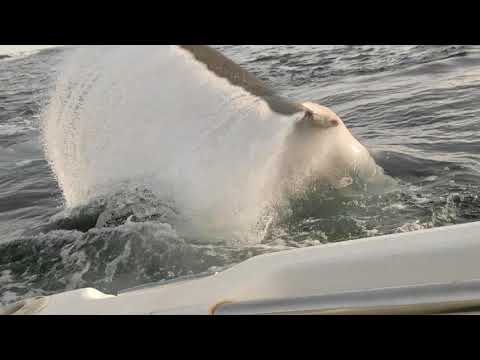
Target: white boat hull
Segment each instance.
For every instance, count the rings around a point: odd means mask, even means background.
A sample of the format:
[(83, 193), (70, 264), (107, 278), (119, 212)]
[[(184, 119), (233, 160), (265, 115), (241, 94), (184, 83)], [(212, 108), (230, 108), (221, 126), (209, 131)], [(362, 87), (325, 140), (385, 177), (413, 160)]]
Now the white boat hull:
[(125, 291), (117, 296), (107, 295), (93, 289), (81, 289), (32, 300), (3, 310), (4, 313), (29, 313), (45, 315), (61, 314), (86, 315), (100, 314), (104, 315), (219, 314), (303, 314), (452, 313), (466, 311), (475, 313), (480, 306), (480, 222), (337, 243), (257, 256), (215, 275), (203, 278)]

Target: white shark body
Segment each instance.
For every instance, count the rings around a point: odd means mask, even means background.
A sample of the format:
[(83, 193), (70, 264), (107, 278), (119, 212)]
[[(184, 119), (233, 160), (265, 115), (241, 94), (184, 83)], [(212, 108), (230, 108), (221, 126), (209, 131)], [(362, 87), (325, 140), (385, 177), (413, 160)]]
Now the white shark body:
[(334, 112), (314, 103), (298, 104), (283, 98), (236, 64), (208, 46), (184, 45), (180, 46), (85, 46), (74, 51), (59, 79), (55, 93), (44, 115), (44, 136), (46, 152), (64, 195), (67, 206), (72, 207), (85, 203), (127, 181), (144, 182), (153, 190), (171, 196), (182, 209), (202, 218), (200, 222), (206, 223), (205, 217), (230, 222), (255, 221), (262, 208), (275, 194), (277, 183), (289, 177), (302, 178), (311, 173), (341, 186), (348, 186), (351, 169), (360, 170), (369, 177), (378, 169), (368, 152), (352, 135)]
[(282, 179), (288, 178), (301, 179), (315, 178), (331, 184), (338, 188), (347, 187), (353, 182), (352, 176), (357, 176), (368, 182), (383, 176), (383, 171), (375, 162), (368, 151), (352, 134), (338, 115), (328, 108), (312, 102), (303, 102), (302, 106), (306, 111), (304, 117), (296, 123), (293, 130), (286, 139), (284, 152), (281, 161), (281, 174)]

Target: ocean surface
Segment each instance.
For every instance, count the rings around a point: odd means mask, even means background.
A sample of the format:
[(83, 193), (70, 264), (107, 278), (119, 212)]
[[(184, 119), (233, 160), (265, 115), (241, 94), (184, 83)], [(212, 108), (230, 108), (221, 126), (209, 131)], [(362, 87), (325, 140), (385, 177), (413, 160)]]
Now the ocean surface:
[[(97, 130), (75, 129), (77, 137), (64, 137), (51, 127), (68, 124), (81, 106), (81, 97), (70, 99), (69, 112), (57, 112), (52, 123), (52, 112), (58, 99), (65, 61), (75, 53), (76, 47), (34, 46), (0, 46), (0, 302), (5, 304), (27, 297), (51, 294), (78, 288), (91, 287), (113, 294), (131, 287), (214, 273), (256, 255), (361, 238), (476, 221), (480, 220), (480, 46), (247, 46), (227, 45), (215, 47), (289, 99), (297, 101), (314, 101), (334, 109), (357, 139), (366, 146), (387, 175), (396, 180), (396, 185), (380, 193), (353, 187), (348, 191), (314, 186), (290, 195), (287, 200), (270, 206), (270, 210), (258, 218), (259, 230), (246, 233), (229, 226), (218, 227), (219, 212), (213, 218), (185, 215), (165, 193), (161, 183), (151, 184), (163, 170), (157, 160), (159, 152), (176, 151), (176, 137), (157, 145), (149, 123), (141, 120), (151, 114), (134, 106), (120, 114), (126, 130), (120, 131), (102, 117), (107, 107), (115, 108), (122, 99), (98, 91), (90, 113)], [(111, 178), (113, 173), (122, 175), (122, 187), (111, 187), (94, 195), (80, 191), (83, 185)], [(143, 82), (132, 79), (128, 94), (140, 98), (161, 116), (163, 109), (154, 107), (156, 99), (149, 98)], [(220, 190), (214, 185), (202, 188), (198, 203), (218, 204)], [(62, 159), (65, 169), (72, 169), (68, 184), (59, 185), (59, 179), (66, 179), (62, 168), (49, 162), (47, 153)], [(65, 149), (73, 149), (78, 153), (84, 148), (96, 150), (83, 156), (86, 162), (80, 167)], [(211, 170), (227, 173), (238, 169), (243, 155), (239, 153), (234, 161)], [(244, 162), (254, 164), (266, 151), (249, 153)], [(86, 94), (96, 84), (86, 69)], [(179, 93), (173, 106), (193, 103)], [(190, 223), (200, 224), (203, 231), (184, 231)], [(109, 71), (110, 76), (126, 77), (129, 71)], [(252, 135), (269, 130), (253, 124)], [(237, 132), (230, 131), (225, 141), (235, 142)], [(193, 164), (188, 176), (195, 179), (197, 169)], [(222, 201), (233, 208), (233, 196)], [(102, 65), (111, 69), (118, 65), (113, 61)], [(246, 209), (229, 214), (229, 221)], [(105, 144), (120, 151), (107, 152)], [(111, 77), (112, 88), (120, 82)]]

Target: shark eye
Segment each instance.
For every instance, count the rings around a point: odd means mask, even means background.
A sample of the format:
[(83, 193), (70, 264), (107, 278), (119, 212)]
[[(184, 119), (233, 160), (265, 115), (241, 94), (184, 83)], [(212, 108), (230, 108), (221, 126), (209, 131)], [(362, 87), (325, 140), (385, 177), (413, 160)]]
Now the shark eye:
[(327, 115), (323, 115), (325, 116), (317, 117), (317, 120), (318, 118), (320, 124), (327, 128), (333, 127), (337, 127), (339, 125), (339, 121), (337, 119)]
[(331, 126), (332, 127), (337, 127), (339, 125), (339, 121), (336, 119), (329, 119), (329, 123)]

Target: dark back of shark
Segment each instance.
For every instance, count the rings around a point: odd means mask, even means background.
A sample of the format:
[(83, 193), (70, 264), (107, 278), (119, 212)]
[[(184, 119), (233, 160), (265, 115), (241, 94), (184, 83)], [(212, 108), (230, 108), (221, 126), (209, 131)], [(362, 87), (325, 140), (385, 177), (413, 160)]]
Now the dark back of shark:
[(228, 80), (233, 85), (241, 87), (252, 95), (262, 98), (268, 104), (272, 111), (284, 115), (291, 115), (305, 111), (301, 106), (282, 97), (257, 78), (226, 57), (218, 51), (206, 45), (178, 45), (189, 52), (194, 56), (196, 60), (202, 63), (212, 72), (217, 76)]

